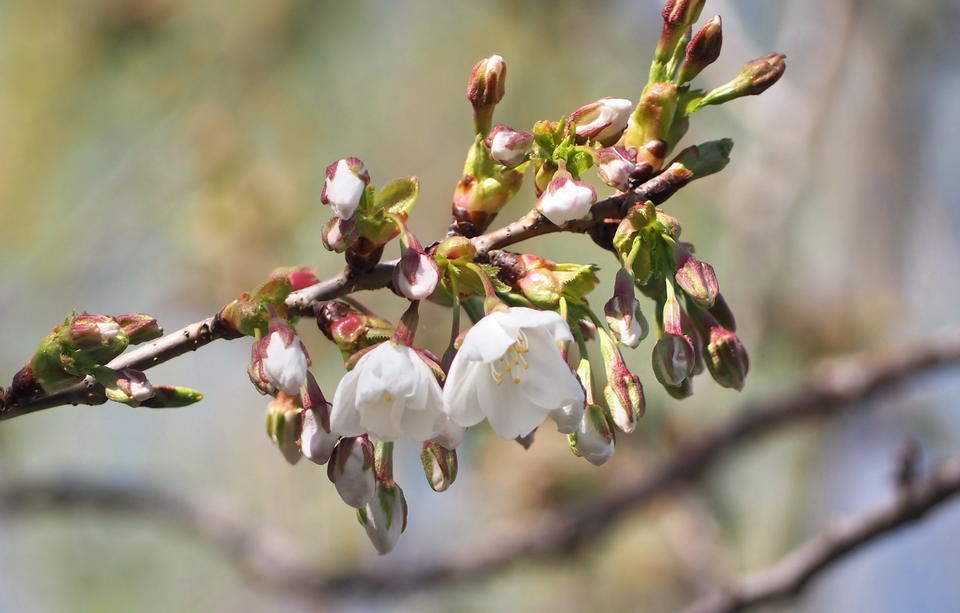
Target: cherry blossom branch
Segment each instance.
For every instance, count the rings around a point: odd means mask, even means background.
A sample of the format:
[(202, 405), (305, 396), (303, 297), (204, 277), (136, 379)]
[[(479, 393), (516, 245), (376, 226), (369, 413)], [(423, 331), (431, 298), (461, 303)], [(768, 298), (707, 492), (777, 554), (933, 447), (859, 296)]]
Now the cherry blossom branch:
[[(953, 329), (911, 347), (873, 353), (828, 364), (814, 371), (795, 391), (768, 402), (748, 405), (739, 417), (682, 445), (649, 476), (621, 488), (619, 493), (536, 530), (525, 529), (522, 536), (490, 540), (488, 546), (423, 565), (382, 573), (354, 572), (333, 576), (306, 565), (293, 549), (277, 550), (271, 543), (277, 539), (242, 523), (237, 517), (211, 505), (181, 499), (177, 495), (140, 485), (103, 483), (72, 479), (68, 480), (25, 482), (0, 487), (0, 513), (33, 516), (32, 511), (84, 507), (141, 514), (170, 522), (212, 542), (259, 582), (317, 598), (339, 595), (401, 594), (486, 576), (519, 561), (576, 552), (600, 539), (620, 518), (703, 476), (728, 456), (762, 436), (811, 419), (834, 417), (898, 386), (905, 385), (934, 370), (960, 363), (960, 330)], [(933, 473), (927, 480), (910, 485), (905, 498), (865, 517), (871, 521), (855, 522), (856, 529), (828, 532), (841, 540), (831, 541), (831, 559), (807, 554), (786, 560), (828, 560), (823, 565), (804, 562), (800, 586), (836, 559), (879, 536), (914, 520), (960, 490), (960, 459)], [(732, 594), (760, 594), (771, 590), (787, 596), (796, 576), (780, 570), (748, 580)], [(788, 568), (800, 568), (801, 563), (794, 561)]]
[[(603, 200), (593, 205), (590, 216), (560, 227), (550, 222), (534, 208), (525, 217), (471, 240), (481, 258), (492, 250), (502, 248), (536, 236), (564, 231), (583, 233), (607, 224), (611, 220), (618, 221), (631, 205), (648, 200), (661, 203), (689, 182), (713, 172), (695, 172), (676, 162), (662, 173), (629, 191)], [(214, 317), (208, 317), (121, 355), (107, 364), (108, 368), (145, 370), (220, 339), (237, 338), (234, 334)], [(358, 272), (348, 268), (335, 276), (290, 294), (285, 302), (293, 315), (312, 316), (316, 304), (358, 291), (390, 287), (396, 260), (376, 264), (369, 270)], [(107, 401), (103, 387), (88, 375), (83, 381), (66, 389), (48, 394), (34, 389), (26, 397), (8, 390), (0, 403), (0, 421), (67, 404), (97, 405)]]
[(723, 589), (696, 602), (687, 609), (687, 613), (733, 613), (797, 596), (817, 576), (849, 555), (885, 536), (922, 519), (930, 512), (960, 493), (960, 457), (955, 457), (941, 466), (925, 479), (900, 489), (894, 499), (864, 513), (835, 522), (812, 539), (798, 547), (771, 567), (748, 575)]

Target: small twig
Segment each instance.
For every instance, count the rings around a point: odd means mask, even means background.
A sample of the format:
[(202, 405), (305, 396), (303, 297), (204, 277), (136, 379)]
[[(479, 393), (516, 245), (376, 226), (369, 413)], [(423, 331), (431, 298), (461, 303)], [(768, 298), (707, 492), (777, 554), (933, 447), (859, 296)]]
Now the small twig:
[(921, 519), (934, 508), (960, 493), (960, 456), (944, 464), (928, 477), (900, 490), (894, 499), (871, 510), (835, 523), (769, 568), (746, 576), (725, 589), (696, 602), (687, 609), (687, 613), (731, 613), (796, 596), (819, 574), (851, 553), (857, 551), (886, 535)]

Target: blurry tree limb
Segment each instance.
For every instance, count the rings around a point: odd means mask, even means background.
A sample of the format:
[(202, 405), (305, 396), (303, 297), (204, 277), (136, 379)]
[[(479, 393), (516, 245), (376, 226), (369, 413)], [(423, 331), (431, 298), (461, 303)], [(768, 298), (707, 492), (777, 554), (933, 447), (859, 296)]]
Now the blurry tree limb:
[[(225, 520), (209, 510), (212, 506), (180, 499), (172, 494), (137, 486), (121, 486), (80, 481), (64, 481), (11, 484), (0, 488), (0, 511), (5, 515), (30, 510), (84, 507), (140, 513), (179, 524), (230, 554), (241, 567), (266, 584), (312, 596), (400, 594), (484, 577), (516, 562), (539, 558), (558, 558), (596, 542), (625, 515), (699, 478), (730, 454), (763, 435), (803, 421), (834, 416), (934, 370), (960, 362), (960, 330), (951, 330), (911, 348), (900, 348), (834, 362), (814, 371), (808, 382), (791, 393), (766, 402), (750, 405), (735, 419), (679, 446), (660, 466), (642, 480), (620, 487), (617, 493), (538, 528), (526, 529), (521, 536), (489, 539), (487, 544), (422, 565), (410, 565), (385, 572), (353, 571), (336, 575), (303, 564), (290, 550), (279, 552), (260, 541), (264, 538), (261, 530), (247, 527), (236, 516), (227, 514)], [(889, 506), (866, 517), (877, 518), (865, 526), (838, 532), (847, 551), (918, 516), (960, 490), (960, 463), (952, 462), (926, 480), (904, 489), (906, 498), (898, 503), (903, 515), (892, 516)], [(263, 570), (256, 557), (274, 561)]]
[(724, 589), (697, 602), (687, 609), (688, 613), (732, 613), (796, 596), (819, 574), (848, 555), (886, 535), (922, 519), (931, 511), (960, 492), (960, 457), (956, 457), (935, 470), (927, 477), (900, 489), (894, 499), (871, 510), (836, 522), (770, 567), (745, 576)]

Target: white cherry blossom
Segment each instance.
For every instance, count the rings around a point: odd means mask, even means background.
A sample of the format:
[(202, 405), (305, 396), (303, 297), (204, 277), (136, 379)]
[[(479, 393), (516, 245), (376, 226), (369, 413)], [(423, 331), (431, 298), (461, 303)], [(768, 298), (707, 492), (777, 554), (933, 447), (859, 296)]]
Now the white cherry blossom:
[(511, 439), (527, 435), (552, 415), (559, 416), (558, 425), (568, 430), (570, 421), (583, 411), (584, 391), (561, 355), (556, 342), (572, 340), (572, 335), (565, 321), (555, 312), (516, 307), (505, 311), (496, 311), (481, 319), (467, 334), (451, 365), (443, 393), (445, 410), (453, 421), (463, 427), (470, 427), (486, 418), (497, 433), (504, 438)]

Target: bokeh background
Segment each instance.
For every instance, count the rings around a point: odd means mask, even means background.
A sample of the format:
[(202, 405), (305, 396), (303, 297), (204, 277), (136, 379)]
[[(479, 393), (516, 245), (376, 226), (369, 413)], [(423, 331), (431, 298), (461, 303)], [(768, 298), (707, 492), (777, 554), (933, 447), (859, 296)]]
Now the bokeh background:
[[(170, 330), (209, 314), (280, 265), (309, 264), (334, 274), (342, 263), (323, 249), (318, 232), (330, 213), (318, 202), (326, 163), (349, 154), (364, 159), (377, 183), (416, 173), (424, 184), (411, 227), (426, 240), (440, 235), (448, 223), (449, 201), (472, 133), (463, 88), (473, 61), (496, 51), (509, 62), (507, 93), (496, 120), (519, 127), (560, 116), (603, 95), (637, 99), (659, 31), (658, 0), (507, 1), (4, 0), (0, 5), (0, 372), (13, 375), (48, 330), (73, 308), (109, 313), (148, 310)], [(570, 455), (563, 437), (545, 428), (528, 452), (477, 427), (462, 449), (459, 481), (442, 496), (428, 490), (413, 446), (400, 445), (398, 476), (410, 504), (410, 524), (394, 554), (380, 559), (320, 468), (307, 462), (289, 468), (262, 432), (264, 400), (246, 381), (249, 341), (219, 342), (150, 371), (152, 381), (199, 387), (207, 399), (184, 411), (154, 412), (115, 405), (58, 408), (0, 424), (0, 479), (77, 473), (162, 485), (186, 494), (225, 500), (250, 518), (288, 533), (313, 561), (330, 570), (399, 568), (492, 541), (642, 475), (670, 446), (665, 432), (694, 432), (730, 418), (743, 403), (790, 389), (821, 358), (930, 338), (958, 318), (960, 245), (960, 122), (960, 8), (954, 0), (709, 0), (704, 16), (723, 14), (724, 54), (700, 79), (710, 87), (729, 79), (746, 60), (777, 50), (789, 55), (787, 76), (767, 94), (699, 112), (685, 143), (730, 136), (737, 142), (727, 171), (687, 187), (667, 205), (702, 256), (714, 264), (753, 358), (751, 378), (741, 395), (699, 378), (694, 397), (678, 403), (659, 391), (649, 367), (650, 340), (627, 358), (647, 383), (649, 412), (637, 434), (620, 438), (615, 457), (600, 469)], [(960, 448), (960, 380), (955, 372), (929, 378), (878, 401), (871, 411), (766, 438), (719, 465), (704, 483), (631, 515), (579, 557), (515, 566), (487, 580), (398, 599), (356, 599), (327, 604), (331, 610), (674, 610), (729, 573), (764, 566), (838, 514), (866, 507), (889, 493), (891, 458), (906, 437), (920, 440), (930, 463)], [(309, 606), (287, 595), (257, 589), (209, 547), (142, 519), (75, 514), (0, 521), (0, 611), (304, 610)], [(844, 562), (794, 604), (799, 610), (956, 611), (960, 597), (956, 568), (960, 510), (956, 505)], [(582, 236), (537, 238), (527, 249), (561, 261), (596, 262), (604, 267), (596, 301), (610, 291), (614, 262)], [(337, 353), (308, 321), (300, 325), (322, 386), (332, 392), (342, 371)], [(446, 318), (441, 310), (426, 310), (423, 342), (442, 351)], [(390, 295), (375, 295), (369, 305), (396, 319), (403, 303)], [(528, 184), (500, 219), (522, 215), (534, 199)]]

